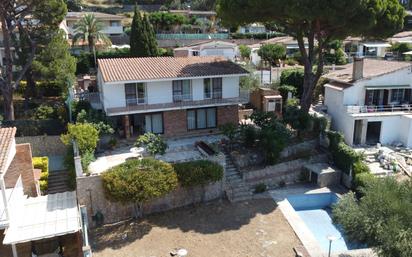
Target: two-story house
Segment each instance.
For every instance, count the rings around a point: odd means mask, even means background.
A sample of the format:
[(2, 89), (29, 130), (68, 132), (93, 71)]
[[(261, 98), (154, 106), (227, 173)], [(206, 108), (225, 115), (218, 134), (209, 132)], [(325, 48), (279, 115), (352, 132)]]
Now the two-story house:
[(77, 22), (82, 19), (82, 18), (86, 13), (94, 15), (98, 21), (99, 21), (103, 24), (103, 28), (102, 32), (109, 37), (114, 37), (121, 36), (123, 33), (122, 16), (104, 13), (98, 12), (67, 12), (65, 19), (65, 24), (67, 28), (69, 38), (72, 38), (74, 31), (74, 27)]
[(239, 104), (248, 102), (248, 94), (240, 90), (239, 82), (241, 76), (246, 76), (248, 72), (236, 64), (223, 57), (156, 57), (138, 58), (98, 59), (98, 83), (101, 103), (107, 116), (114, 117), (126, 137), (133, 133), (153, 132), (171, 137), (213, 132), (220, 125), (227, 123), (238, 123), (238, 112)]
[(346, 65), (343, 69), (333, 71), (324, 76), (330, 80), (325, 86), (325, 103), (328, 113), (332, 118), (332, 128), (344, 134), (346, 143), (353, 145), (362, 145), (367, 144), (372, 145), (377, 143), (388, 144), (401, 143), (405, 146), (412, 147), (412, 64), (408, 62), (398, 62), (370, 59), (355, 58), (354, 63)]

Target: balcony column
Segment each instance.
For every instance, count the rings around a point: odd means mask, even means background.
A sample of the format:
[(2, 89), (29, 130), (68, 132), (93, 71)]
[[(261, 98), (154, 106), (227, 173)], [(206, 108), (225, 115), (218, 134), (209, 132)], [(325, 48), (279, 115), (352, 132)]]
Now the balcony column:
[(361, 143), (360, 141), (361, 145), (362, 145), (366, 144), (367, 130), (368, 120), (362, 120), (362, 126), (361, 139)]
[(123, 118), (123, 125), (125, 138), (129, 138), (131, 137), (130, 130), (130, 120), (129, 115), (124, 115)]

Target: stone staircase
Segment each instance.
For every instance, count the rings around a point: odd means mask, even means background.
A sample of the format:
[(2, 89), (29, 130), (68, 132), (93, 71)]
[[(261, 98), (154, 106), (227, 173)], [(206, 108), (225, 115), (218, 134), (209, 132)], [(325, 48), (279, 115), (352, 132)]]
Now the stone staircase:
[(50, 194), (60, 193), (65, 192), (70, 190), (68, 186), (69, 174), (69, 172), (65, 170), (61, 171), (53, 171), (49, 172), (48, 183), (48, 188), (47, 193)]
[(228, 154), (225, 152), (226, 163), (225, 178), (225, 187), (226, 195), (229, 201), (234, 202), (242, 201), (251, 199), (253, 197), (253, 193), (250, 189), (248, 185), (244, 182), (239, 172)]

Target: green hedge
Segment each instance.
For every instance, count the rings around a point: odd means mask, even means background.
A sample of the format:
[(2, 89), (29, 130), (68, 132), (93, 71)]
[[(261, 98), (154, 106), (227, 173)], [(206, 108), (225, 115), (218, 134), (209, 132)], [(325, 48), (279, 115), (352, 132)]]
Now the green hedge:
[(174, 164), (173, 166), (177, 175), (179, 183), (184, 187), (191, 187), (195, 186), (204, 185), (221, 180), (223, 177), (223, 167), (218, 164), (209, 161), (203, 160), (198, 161), (194, 161)]
[(45, 191), (48, 189), (48, 185), (49, 167), (49, 162), (48, 157), (33, 157), (32, 162), (33, 162), (33, 166), (35, 169), (39, 169), (41, 170), (40, 181), (39, 179), (40, 187), (41, 191)]

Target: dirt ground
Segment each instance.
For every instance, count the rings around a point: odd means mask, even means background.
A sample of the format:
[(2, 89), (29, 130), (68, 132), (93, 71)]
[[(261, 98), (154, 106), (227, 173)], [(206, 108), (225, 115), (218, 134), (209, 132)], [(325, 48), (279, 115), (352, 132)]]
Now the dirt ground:
[(188, 250), (188, 257), (208, 257), (212, 256), (233, 257), (270, 257), (294, 257), (293, 247), (302, 245), (279, 209), (271, 199), (263, 199), (233, 204), (226, 201), (215, 202), (208, 204), (182, 208), (164, 213), (149, 216), (138, 222), (130, 221), (119, 224), (106, 226), (92, 231), (91, 238), (94, 257), (163, 257), (170, 256), (170, 251), (177, 248), (184, 248)]

